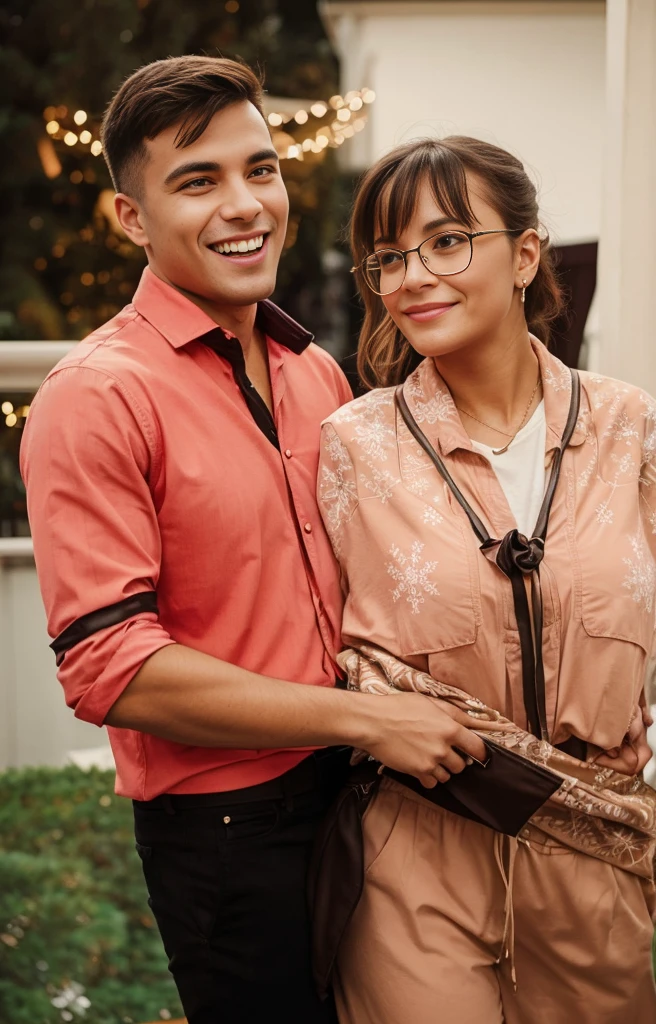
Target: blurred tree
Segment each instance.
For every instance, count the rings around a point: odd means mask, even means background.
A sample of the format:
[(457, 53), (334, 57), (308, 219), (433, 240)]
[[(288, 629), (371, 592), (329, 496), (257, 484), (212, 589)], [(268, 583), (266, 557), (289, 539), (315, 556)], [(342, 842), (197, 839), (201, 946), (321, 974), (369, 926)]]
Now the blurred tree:
[[(103, 110), (122, 79), (143, 63), (171, 55), (202, 53), (241, 57), (264, 71), (268, 92), (279, 96), (321, 100), (336, 92), (338, 70), (313, 2), (302, 0), (230, 0), (209, 5), (205, 0), (42, 0), (3, 0), (0, 16), (0, 75), (5, 86), (0, 104), (0, 136), (6, 156), (0, 166), (0, 338), (60, 339), (82, 337), (116, 312), (131, 298), (144, 262), (143, 253), (124, 239), (113, 220), (111, 183), (102, 157), (92, 154)], [(335, 166), (332, 151), (304, 165), (295, 160), (282, 161), (292, 200), (290, 238), (296, 244), (282, 261), (278, 290), (292, 314), (304, 313), (315, 330), (321, 325), (322, 249), (329, 245), (337, 230), (334, 197)]]

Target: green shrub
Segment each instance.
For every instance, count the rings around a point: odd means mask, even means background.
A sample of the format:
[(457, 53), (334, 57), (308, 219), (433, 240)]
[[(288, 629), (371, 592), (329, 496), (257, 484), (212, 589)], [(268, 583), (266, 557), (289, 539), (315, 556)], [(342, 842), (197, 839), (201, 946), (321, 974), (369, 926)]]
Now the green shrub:
[(134, 847), (131, 804), (113, 793), (113, 773), (69, 767), (62, 769), (36, 768), (0, 773), (0, 1024), (60, 1024), (63, 1020), (82, 1024), (131, 1024), (183, 1016), (157, 930), (147, 905), (147, 893)]

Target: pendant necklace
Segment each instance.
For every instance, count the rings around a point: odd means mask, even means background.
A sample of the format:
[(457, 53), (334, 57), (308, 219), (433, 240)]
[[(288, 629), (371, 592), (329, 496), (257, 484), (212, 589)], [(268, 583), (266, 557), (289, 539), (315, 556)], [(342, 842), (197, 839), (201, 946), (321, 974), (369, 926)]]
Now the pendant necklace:
[(507, 451), (517, 435), (525, 424), (532, 404), (541, 382), (541, 377), (539, 372), (536, 384), (531, 394), (522, 419), (515, 431), (511, 434), (487, 423), (461, 407), (456, 405), (458, 410), (469, 418), (492, 430), (510, 438), (504, 447), (497, 449), (491, 449), (493, 455), (501, 455)]

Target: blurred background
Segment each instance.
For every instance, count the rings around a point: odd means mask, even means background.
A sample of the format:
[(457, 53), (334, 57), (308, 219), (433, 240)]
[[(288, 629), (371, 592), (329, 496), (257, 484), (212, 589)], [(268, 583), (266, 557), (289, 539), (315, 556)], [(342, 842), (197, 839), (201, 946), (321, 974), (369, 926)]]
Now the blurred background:
[[(651, 295), (656, 274), (656, 1), (645, 0), (184, 0), (0, 0), (0, 135), (3, 157), (0, 167), (0, 770), (0, 922), (0, 1024), (76, 1020), (138, 1024), (150, 1019), (172, 1019), (177, 1012), (137, 875), (130, 876), (124, 855), (129, 843), (129, 810), (111, 796), (111, 759), (102, 732), (75, 720), (63, 704), (46, 635), (18, 466), (20, 438), (33, 394), (49, 370), (74, 343), (129, 303), (144, 264), (143, 254), (124, 238), (113, 214), (111, 185), (98, 135), (103, 110), (120, 81), (144, 62), (186, 52), (238, 56), (263, 70), (266, 86), (266, 113), (291, 199), (291, 218), (274, 299), (311, 329), (319, 342), (352, 373), (361, 310), (353, 287), (345, 231), (354, 185), (361, 172), (394, 144), (422, 135), (470, 134), (505, 147), (522, 159), (539, 187), (543, 220), (558, 250), (560, 273), (569, 298), (568, 313), (555, 327), (554, 349), (568, 363), (631, 380), (656, 393), (656, 361)], [(51, 895), (30, 911), (36, 888)]]

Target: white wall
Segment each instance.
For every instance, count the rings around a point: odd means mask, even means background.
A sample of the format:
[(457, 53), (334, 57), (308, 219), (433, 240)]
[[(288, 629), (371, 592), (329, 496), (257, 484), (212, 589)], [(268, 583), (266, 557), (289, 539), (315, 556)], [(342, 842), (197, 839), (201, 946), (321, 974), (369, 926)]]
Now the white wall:
[[(65, 703), (62, 689), (56, 677), (55, 656), (51, 650), (32, 552), (31, 538), (0, 538), (0, 769), (28, 765), (61, 765), (73, 757), (85, 764), (93, 762), (111, 764), (106, 755), (108, 741), (106, 731), (76, 719)], [(0, 390), (4, 396), (36, 389), (49, 371), (72, 347), (72, 342), (23, 342), (0, 343)]]
[(49, 639), (34, 565), (31, 559), (11, 557), (0, 559), (0, 733), (0, 768), (28, 765), (60, 765), (66, 762), (71, 751), (104, 745), (107, 741), (105, 731), (77, 720), (65, 704), (62, 689), (56, 678), (54, 653), (49, 649)]
[(601, 2), (463, 2), (323, 3), (321, 9), (342, 63), (341, 93), (368, 85), (376, 92), (366, 129), (343, 146), (339, 156), (354, 169), (364, 168), (397, 143), (422, 135), (471, 134), (509, 149), (524, 161), (540, 184), (543, 210), (548, 227), (560, 243), (598, 239), (600, 227), (602, 135), (604, 115), (605, 12)]

